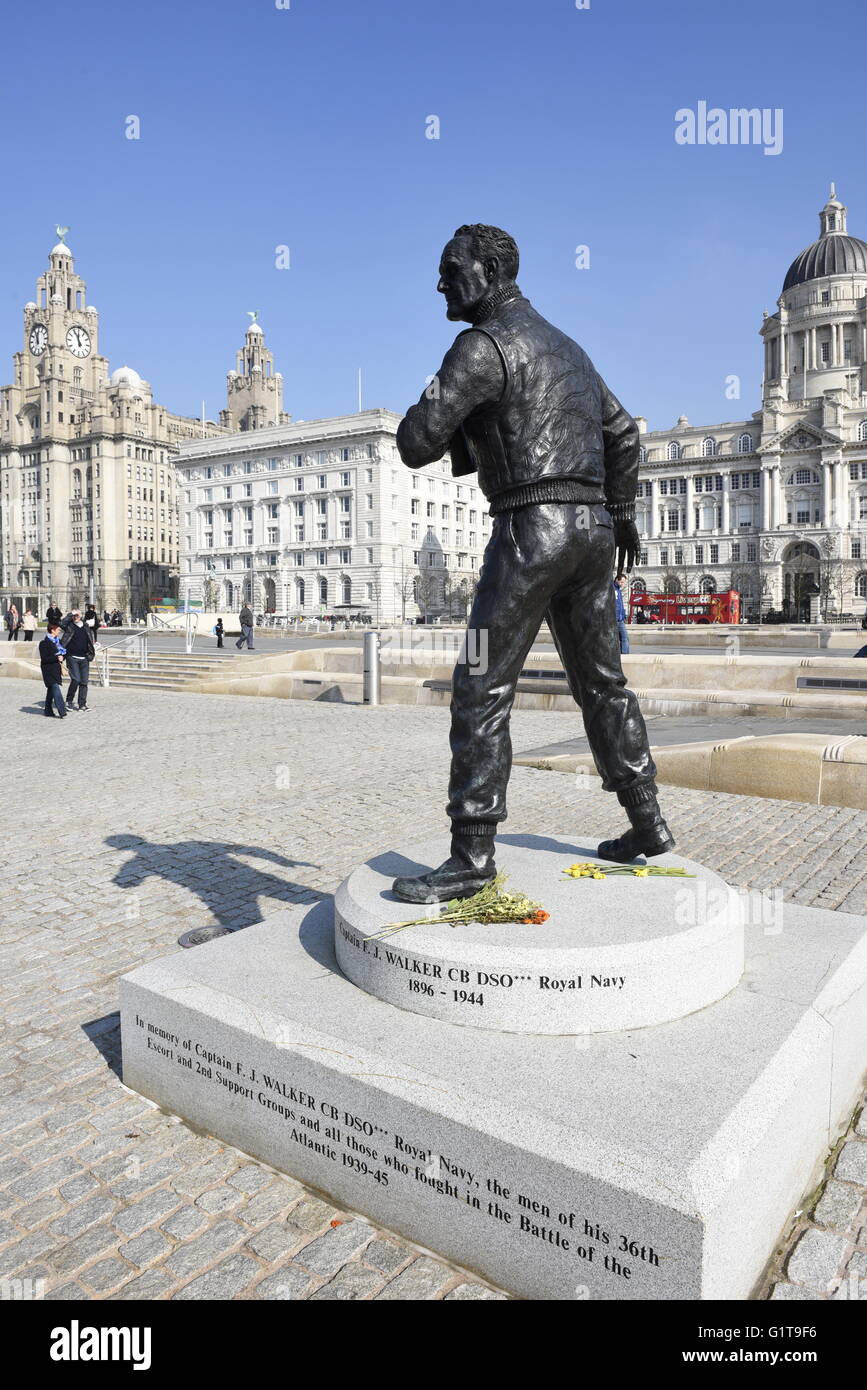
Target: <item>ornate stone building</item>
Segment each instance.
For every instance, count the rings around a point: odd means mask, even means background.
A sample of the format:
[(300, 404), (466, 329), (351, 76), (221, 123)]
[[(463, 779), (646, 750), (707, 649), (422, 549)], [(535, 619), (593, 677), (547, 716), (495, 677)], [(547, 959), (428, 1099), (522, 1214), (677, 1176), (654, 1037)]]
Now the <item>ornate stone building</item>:
[(795, 258), (785, 277), (775, 315), (765, 315), (761, 330), (765, 355), (762, 408), (747, 419), (710, 426), (691, 426), (683, 415), (672, 430), (649, 431), (640, 416), (642, 461), (637, 514), (646, 565), (634, 582), (652, 591), (740, 590), (746, 615), (782, 611), (792, 618), (863, 614), (867, 597), (867, 243), (848, 234), (846, 210), (831, 187), (831, 196), (820, 214), (820, 237)]
[(14, 354), (14, 381), (0, 391), (0, 587), (4, 609), (9, 600), (43, 610), (51, 597), (63, 608), (92, 598), (101, 609), (117, 607), (136, 616), (176, 587), (179, 555), (178, 506), (174, 457), (182, 439), (220, 433), (221, 426), (174, 414), (153, 400), (150, 385), (128, 366), (110, 373), (108, 360), (99, 353), (99, 314), (87, 299), (85, 281), (75, 272), (73, 256), (62, 238), (50, 253), (48, 270), (37, 279), (36, 299), (24, 305), (22, 350)]

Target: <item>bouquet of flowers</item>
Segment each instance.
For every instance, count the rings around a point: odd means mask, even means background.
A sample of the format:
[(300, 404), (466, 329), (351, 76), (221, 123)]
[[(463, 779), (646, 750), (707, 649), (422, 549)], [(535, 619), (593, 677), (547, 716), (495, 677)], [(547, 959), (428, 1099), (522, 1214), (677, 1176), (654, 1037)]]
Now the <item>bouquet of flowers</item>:
[(634, 866), (626, 865), (610, 865), (598, 862), (575, 863), (563, 871), (565, 875), (574, 878), (590, 878), (601, 880), (614, 875), (631, 875), (639, 878), (654, 877), (695, 877), (682, 868), (645, 865)]
[(377, 938), (387, 937), (410, 926), (446, 923), (452, 926), (467, 923), (491, 924), (500, 923), (517, 923), (539, 925), (548, 919), (549, 915), (541, 906), (520, 893), (509, 893), (504, 890), (506, 875), (499, 873), (477, 893), (468, 898), (451, 900), (445, 906), (445, 910), (437, 916), (430, 916), (403, 922), (389, 924), (381, 931), (374, 934)]

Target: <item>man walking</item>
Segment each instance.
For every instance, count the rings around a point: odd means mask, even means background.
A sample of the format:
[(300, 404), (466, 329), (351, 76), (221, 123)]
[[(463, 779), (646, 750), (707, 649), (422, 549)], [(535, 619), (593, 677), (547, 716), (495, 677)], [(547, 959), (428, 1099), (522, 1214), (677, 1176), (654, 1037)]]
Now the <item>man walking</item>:
[(487, 640), (486, 660), (474, 665), (462, 653), (453, 676), (449, 814), (452, 832), (451, 855), (438, 869), (393, 883), (396, 896), (408, 902), (433, 902), (471, 896), (495, 876), (494, 836), (506, 813), (506, 789), (511, 766), (509, 723), (517, 680), (544, 617), (548, 620), (605, 789), (615, 792), (630, 821), (630, 830), (599, 845), (599, 857), (625, 862), (671, 850), (674, 842), (657, 803), (654, 766), (641, 711), (622, 673), (611, 574), (630, 571), (641, 549), (634, 519), (639, 456), (638, 427), (595, 370), (583, 349), (539, 314), (517, 287), (518, 249), (512, 237), (494, 226), (460, 227), (442, 252), (438, 288), (445, 298), (448, 318), (470, 323), (449, 350), (436, 377), (436, 392), (427, 388), (397, 429), (397, 445), (404, 463), (417, 469), (450, 453), (453, 476), (475, 473), (495, 519), (468, 624)]
[(57, 717), (65, 718), (67, 713), (62, 691), (62, 675), (61, 660), (65, 653), (60, 641), (60, 630), (58, 621), (48, 620), (46, 636), (40, 641), (39, 650), (42, 677), (47, 691), (45, 700), (44, 713), (47, 717), (55, 717), (52, 708), (52, 702), (57, 708)]
[(253, 650), (253, 634), (254, 616), (249, 606), (245, 603), (240, 611), (239, 618), (241, 626), (241, 635), (235, 644), (238, 649), (242, 648), (246, 640), (248, 650)]
[(616, 618), (619, 636), (619, 642), (621, 654), (628, 654), (630, 650), (629, 636), (627, 629), (627, 617), (623, 595), (623, 587), (627, 577), (622, 573), (618, 573), (613, 582)]
[(89, 676), (89, 663), (93, 660), (95, 653), (94, 639), (90, 629), (84, 625), (80, 609), (74, 609), (63, 639), (66, 652), (66, 662), (70, 677), (70, 682), (66, 697), (68, 709), (73, 711), (76, 707), (74, 701), (78, 697), (78, 710), (84, 712), (88, 710), (87, 700)]
[(62, 617), (62, 613), (61, 608), (57, 607), (53, 599), (50, 599), (47, 614), (47, 623), (53, 622), (59, 625)]

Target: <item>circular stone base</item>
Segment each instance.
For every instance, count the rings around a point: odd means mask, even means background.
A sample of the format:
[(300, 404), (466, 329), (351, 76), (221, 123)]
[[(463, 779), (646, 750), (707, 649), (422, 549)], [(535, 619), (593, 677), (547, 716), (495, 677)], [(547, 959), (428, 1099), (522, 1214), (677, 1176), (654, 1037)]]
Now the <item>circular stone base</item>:
[[(577, 862), (597, 861), (601, 870), (613, 867), (579, 839), (506, 834), (496, 839), (497, 868), (507, 876), (506, 891), (523, 893), (550, 914), (545, 924), (452, 925), (435, 921), (444, 905), (421, 906), (398, 901), (391, 891), (392, 879), (438, 866), (449, 855), (449, 839), (429, 841), (401, 853), (387, 852), (356, 868), (340, 886), (335, 897), (335, 943), (338, 962), (348, 978), (366, 992), (407, 1010), (466, 1026), (521, 1033), (574, 1034), (638, 1028), (674, 1020), (716, 1002), (736, 986), (744, 969), (743, 915), (739, 896), (716, 874), (673, 853), (652, 859), (651, 866), (683, 868), (693, 878), (611, 876), (601, 880), (568, 878), (562, 871)], [(432, 920), (384, 937), (378, 936), (389, 924), (425, 917)]]

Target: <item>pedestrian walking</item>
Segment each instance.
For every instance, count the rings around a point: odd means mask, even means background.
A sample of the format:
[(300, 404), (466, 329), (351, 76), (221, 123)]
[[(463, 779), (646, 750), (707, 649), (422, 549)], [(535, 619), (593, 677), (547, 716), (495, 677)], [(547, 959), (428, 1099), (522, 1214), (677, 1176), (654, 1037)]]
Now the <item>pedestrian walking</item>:
[(57, 607), (53, 599), (49, 599), (49, 605), (46, 616), (49, 623), (52, 622), (59, 624), (62, 617), (62, 613), (61, 608)]
[(249, 606), (245, 603), (240, 612), (239, 616), (241, 627), (241, 635), (236, 644), (237, 649), (241, 649), (246, 641), (248, 650), (253, 650), (253, 632), (254, 616)]
[[(65, 718), (67, 713), (62, 690), (62, 671), (61, 662), (66, 652), (61, 643), (61, 634), (58, 621), (50, 620), (47, 626), (47, 635), (40, 641), (39, 650), (42, 677), (46, 688), (44, 714), (48, 717), (55, 717)], [(56, 706), (57, 712), (55, 716), (51, 705)]]
[(627, 618), (623, 596), (623, 587), (627, 578), (620, 572), (613, 581), (617, 627), (618, 627), (620, 650), (623, 655), (630, 652), (630, 646), (626, 623)]
[(83, 620), (85, 624), (91, 632), (95, 642), (98, 641), (98, 631), (100, 624), (99, 618), (95, 608), (92, 604), (88, 604), (84, 614)]
[(37, 626), (37, 621), (36, 617), (28, 607), (24, 612), (22, 623), (24, 631), (24, 642), (32, 642), (33, 638), (33, 634)]
[(221, 618), (218, 618), (213, 630), (217, 640), (217, 649), (223, 649), (224, 626)]
[(7, 630), (7, 641), (18, 641), (18, 632), (22, 624), (22, 620), (15, 604), (13, 602), (9, 607), (4, 619)]
[(89, 676), (89, 664), (95, 656), (94, 638), (90, 630), (84, 623), (80, 610), (74, 609), (71, 615), (71, 622), (66, 630), (63, 642), (66, 652), (66, 663), (70, 678), (70, 682), (66, 697), (68, 709), (76, 709), (74, 702), (78, 697), (78, 711), (84, 712), (88, 710), (87, 700)]

